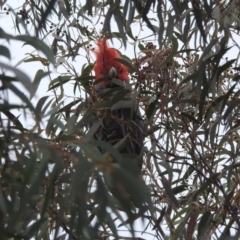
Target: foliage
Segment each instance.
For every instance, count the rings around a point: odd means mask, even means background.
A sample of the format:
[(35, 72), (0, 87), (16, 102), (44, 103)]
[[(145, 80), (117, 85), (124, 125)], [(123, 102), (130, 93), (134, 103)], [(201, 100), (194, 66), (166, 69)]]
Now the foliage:
[[(0, 224), (2, 239), (91, 239), (124, 238), (120, 228), (125, 226), (131, 236), (136, 237), (141, 229), (141, 237), (152, 239), (237, 239), (240, 231), (239, 128), (240, 124), (239, 117), (239, 55), (240, 5), (237, 0), (208, 1), (186, 0), (171, 1), (141, 0), (123, 1), (116, 0), (83, 2), (60, 0), (24, 1), (20, 8), (8, 7), (8, 0), (2, 7), (2, 12), (13, 18), (16, 34), (10, 34), (1, 25), (0, 38), (13, 44), (18, 40), (38, 50), (27, 55), (21, 62), (35, 62), (41, 66), (33, 81), (17, 67), (1, 60), (0, 115), (0, 160)], [(124, 158), (118, 151), (119, 145), (113, 146), (93, 140), (93, 133), (101, 123), (100, 109), (115, 109), (123, 106), (120, 98), (130, 90), (132, 95), (131, 106), (140, 105), (146, 125), (145, 136), (146, 146), (142, 173), (143, 177), (139, 176), (137, 168), (129, 158)], [(95, 98), (91, 90), (93, 85), (91, 49), (91, 42), (97, 39), (102, 33), (128, 47), (129, 56), (125, 56), (123, 63), (131, 69), (131, 89), (114, 91), (110, 102), (103, 101), (109, 92), (100, 100)], [(48, 94), (43, 94), (36, 104), (32, 101), (47, 75), (49, 79)], [(0, 46), (0, 55), (10, 60), (12, 55), (8, 44)], [(144, 219), (144, 231), (134, 223), (137, 219)], [(25, 121), (30, 115), (34, 123), (32, 127), (25, 126)], [(112, 194), (113, 186), (121, 188), (121, 194)], [(107, 151), (103, 155), (97, 150), (97, 144)], [(18, 99), (17, 104), (12, 102), (12, 96)], [(57, 74), (52, 72), (54, 66), (58, 69)]]

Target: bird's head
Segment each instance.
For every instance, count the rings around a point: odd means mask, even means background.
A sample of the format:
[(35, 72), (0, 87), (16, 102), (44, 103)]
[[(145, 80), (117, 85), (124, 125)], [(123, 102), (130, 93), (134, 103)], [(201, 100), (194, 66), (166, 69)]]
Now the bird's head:
[(106, 80), (100, 81), (97, 83), (100, 85), (107, 85), (111, 79), (111, 78), (115, 78), (126, 82), (129, 82), (128, 70), (127, 66), (124, 65), (118, 61), (116, 61), (116, 59), (120, 59), (122, 58), (118, 51), (115, 49), (108, 46), (106, 37), (103, 38), (101, 38), (96, 42), (97, 48), (93, 50), (94, 53), (96, 57), (96, 61), (94, 66), (93, 69), (95, 73), (96, 79), (97, 80), (106, 78)]

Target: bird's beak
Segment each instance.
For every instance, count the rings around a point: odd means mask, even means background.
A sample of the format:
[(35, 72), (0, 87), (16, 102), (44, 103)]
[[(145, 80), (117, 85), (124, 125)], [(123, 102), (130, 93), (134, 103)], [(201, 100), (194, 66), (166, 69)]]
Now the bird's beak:
[(115, 67), (111, 67), (108, 73), (108, 75), (114, 78), (117, 78), (118, 73), (117, 75), (117, 69)]

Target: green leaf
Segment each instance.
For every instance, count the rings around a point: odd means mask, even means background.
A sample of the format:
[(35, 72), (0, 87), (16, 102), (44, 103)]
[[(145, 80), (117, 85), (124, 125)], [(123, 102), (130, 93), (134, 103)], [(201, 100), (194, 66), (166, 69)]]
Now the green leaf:
[(32, 110), (32, 112), (34, 112), (36, 117), (38, 118), (36, 119), (40, 119), (39, 114), (40, 113), (37, 113), (32, 104), (22, 91), (18, 90), (13, 84), (9, 84), (8, 87), (11, 91), (15, 93), (20, 99), (21, 100), (25, 103), (30, 110)]
[(141, 16), (141, 17), (146, 24), (147, 24), (148, 28), (152, 30), (153, 32), (154, 34), (155, 32), (155, 30), (152, 25), (148, 17), (147, 16), (150, 6), (156, 1), (152, 0), (148, 0), (144, 7), (142, 6), (142, 2), (137, 0), (134, 0), (135, 4), (135, 6), (137, 10)]
[(218, 73), (217, 77), (221, 75), (220, 74), (232, 66), (232, 65), (236, 60), (237, 59), (233, 59), (229, 61), (228, 61), (224, 64), (218, 68)]
[[(126, 193), (130, 195), (130, 197), (133, 201), (139, 208), (143, 210), (143, 206), (147, 204), (150, 209), (152, 205), (150, 195), (146, 186), (143, 180), (132, 174), (132, 171), (126, 171), (125, 169), (121, 168), (115, 168), (112, 175), (113, 183), (114, 188), (116, 183), (116, 187), (119, 186), (118, 190), (122, 191), (121, 190), (121, 188), (125, 189)], [(129, 169), (131, 169), (130, 162), (129, 165)]]
[(231, 114), (233, 110), (233, 109), (239, 105), (240, 105), (240, 99), (238, 99), (233, 101), (232, 101), (228, 108), (224, 114), (223, 118), (225, 119), (223, 120), (226, 120), (230, 113)]
[(193, 212), (193, 210), (194, 209), (190, 208), (191, 209), (187, 208), (183, 210), (188, 210), (188, 211), (185, 216), (181, 219), (180, 223), (174, 232), (175, 233), (172, 238), (172, 240), (178, 240), (180, 235), (182, 235), (184, 231), (186, 231), (185, 229), (187, 221), (189, 221), (189, 219)]
[(4, 195), (6, 194), (3, 194), (1, 188), (0, 190), (0, 207), (1, 211), (5, 214), (7, 214), (7, 212), (6, 199)]
[(162, 183), (164, 188), (166, 192), (166, 194), (173, 203), (177, 209), (178, 207), (179, 209), (179, 205), (178, 201), (175, 196), (170, 186), (166, 181), (167, 180), (162, 179)]
[(118, 151), (121, 151), (126, 145), (128, 141), (127, 141), (129, 137), (129, 135), (126, 135), (126, 136), (118, 141), (114, 146), (114, 148), (118, 149)]
[(70, 81), (71, 79), (72, 81), (71, 76), (58, 76), (58, 77), (52, 80), (49, 86), (48, 92), (49, 91), (53, 89), (56, 89), (58, 87), (62, 87), (62, 85)]
[(92, 12), (93, 3), (92, 0), (90, 1), (86, 1), (86, 3), (85, 7), (88, 12), (88, 15), (92, 16), (93, 15)]
[(215, 147), (215, 142), (217, 142), (217, 137), (215, 136), (218, 136), (217, 128), (219, 123), (216, 121), (216, 122), (211, 125), (213, 126), (210, 126), (210, 141), (212, 149), (215, 149), (216, 145)]
[(94, 143), (95, 143), (94, 139), (91, 143), (86, 142), (78, 142), (78, 145), (83, 152), (84, 152), (84, 156), (85, 156), (90, 159), (91, 159), (92, 162), (103, 162), (104, 160), (104, 158), (100, 151), (93, 145), (92, 142)]
[(203, 28), (202, 19), (202, 15), (201, 8), (199, 4), (199, 2), (193, 1), (192, 2), (193, 11), (197, 25), (204, 40), (205, 43), (206, 41), (206, 36), (205, 32)]
[(182, 115), (187, 118), (191, 121), (195, 123), (199, 124), (199, 121), (198, 120), (194, 118), (195, 117), (191, 115), (184, 112), (181, 112), (181, 116)]
[(131, 63), (128, 61), (122, 58), (113, 58), (113, 60), (114, 60), (121, 63), (126, 66), (132, 71), (134, 71), (134, 69)]
[(187, 40), (190, 28), (190, 19), (191, 21), (190, 17), (190, 13), (188, 13), (186, 17), (186, 21), (183, 32), (184, 42), (187, 42)]
[(168, 23), (166, 31), (166, 35), (168, 36), (168, 40), (167, 45), (168, 45), (172, 42), (172, 38), (174, 38), (173, 34), (174, 24), (174, 18), (170, 15), (172, 14), (168, 14)]
[(89, 130), (88, 131), (88, 132), (85, 137), (85, 141), (86, 139), (87, 141), (91, 139), (93, 137), (97, 130), (100, 126), (102, 123), (102, 119), (96, 119)]
[(24, 129), (23, 125), (21, 123), (18, 119), (18, 117), (17, 117), (9, 111), (7, 110), (0, 109), (0, 111), (4, 113), (4, 115), (6, 115), (17, 128), (22, 132)]
[(209, 121), (211, 117), (213, 113), (214, 115), (215, 108), (218, 107), (218, 106), (223, 100), (225, 96), (221, 96), (219, 97), (212, 102), (208, 107), (205, 114), (205, 121), (208, 122), (209, 122)]
[[(14, 73), (16, 77), (16, 81), (17, 79), (30, 93), (31, 95), (33, 92), (33, 86), (29, 77), (23, 72), (14, 67), (12, 67), (4, 63), (0, 62), (0, 67), (1, 67), (6, 70), (10, 71)], [(5, 84), (8, 84), (6, 81)]]
[(55, 64), (55, 59), (53, 54), (51, 50), (44, 42), (40, 40), (36, 37), (26, 36), (28, 35), (21, 35), (15, 36), (5, 33), (0, 27), (0, 38), (3, 38), (9, 40), (16, 40), (23, 41), (26, 43), (24, 44), (30, 45), (36, 49), (42, 51), (46, 56), (49, 61), (53, 64)]
[(221, 109), (220, 113), (222, 113), (226, 105), (229, 98), (233, 92), (237, 84), (236, 82), (229, 90), (227, 93), (228, 94), (225, 94), (221, 107)]
[(8, 48), (4, 46), (1, 45), (0, 48), (0, 55), (4, 56), (10, 60), (11, 58), (11, 54)]
[[(114, 16), (116, 20), (117, 25), (120, 33), (120, 35), (122, 39), (124, 47), (126, 48), (127, 43), (126, 42), (127, 38), (126, 40), (126, 35), (124, 27), (124, 24), (125, 26), (121, 11), (120, 12), (119, 8), (120, 7), (116, 8), (114, 12)], [(118, 3), (117, 1), (116, 3)]]
[(160, 65), (158, 68), (160, 69), (160, 68), (173, 59), (173, 58), (177, 52), (178, 48), (178, 42), (176, 38), (174, 37), (172, 37), (172, 45), (173, 45), (171, 53), (170, 53)]
[(117, 109), (124, 108), (131, 108), (132, 106), (132, 101), (130, 100), (123, 100), (119, 101), (113, 105), (112, 105), (111, 109), (112, 111)]
[(31, 94), (30, 93), (30, 98), (31, 100), (34, 96), (36, 92), (41, 81), (41, 79), (50, 74), (50, 72), (45, 72), (41, 69), (40, 69), (36, 72), (33, 82), (33, 90)]
[(103, 152), (106, 152), (111, 154), (115, 161), (120, 162), (122, 161), (122, 156), (119, 152), (119, 151), (109, 144), (107, 142), (99, 141), (92, 139), (91, 141), (94, 145), (99, 147), (105, 151)]
[(189, 239), (193, 239), (193, 235), (195, 230), (195, 225), (196, 227), (197, 220), (199, 213), (197, 212), (193, 212), (192, 215), (189, 220), (187, 226), (186, 238)]
[(127, 96), (125, 95), (129, 94), (130, 91), (127, 89), (120, 89), (120, 90), (116, 92), (110, 101), (110, 106), (111, 106), (117, 103), (125, 97), (123, 96)]
[(155, 111), (156, 107), (157, 109), (158, 100), (158, 96), (154, 101), (150, 103), (146, 111), (146, 115), (149, 120), (153, 115)]
[(42, 51), (46, 56), (49, 62), (52, 62), (50, 63), (55, 64), (55, 59), (53, 53), (49, 47), (42, 41), (35, 37), (32, 37), (24, 35), (20, 35), (18, 36), (17, 36), (13, 39), (24, 41), (26, 42), (25, 45), (30, 45), (37, 50)]
[(198, 226), (198, 239), (204, 239), (205, 233), (209, 231), (210, 229), (211, 224), (210, 226), (210, 224), (213, 218), (213, 216), (210, 211), (206, 211), (201, 218), (201, 219)]
[(40, 98), (36, 106), (36, 111), (40, 113), (42, 113), (42, 108), (46, 101), (49, 97), (50, 96), (45, 96), (41, 98)]

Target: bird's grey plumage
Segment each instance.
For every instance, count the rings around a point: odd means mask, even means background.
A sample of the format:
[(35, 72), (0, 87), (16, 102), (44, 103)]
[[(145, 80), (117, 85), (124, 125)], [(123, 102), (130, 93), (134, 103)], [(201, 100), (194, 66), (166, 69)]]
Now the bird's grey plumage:
[[(114, 145), (124, 138), (126, 137), (126, 141), (122, 148), (118, 150), (123, 154), (128, 154), (135, 155), (138, 160), (138, 164), (141, 168), (142, 164), (142, 160), (140, 156), (144, 145), (144, 141), (143, 126), (144, 126), (143, 121), (141, 117), (140, 111), (138, 107), (125, 107), (110, 111), (110, 109), (106, 110), (101, 110), (101, 114), (103, 117), (101, 126), (97, 130), (94, 136), (95, 139), (106, 142), (112, 145)], [(106, 86), (95, 85), (95, 90), (98, 95), (101, 96), (106, 88)], [(110, 81), (107, 88), (114, 88), (118, 87), (120, 91), (122, 88)], [(131, 96), (126, 95), (120, 100), (125, 101), (132, 101)], [(101, 152), (103, 150), (100, 148)]]

